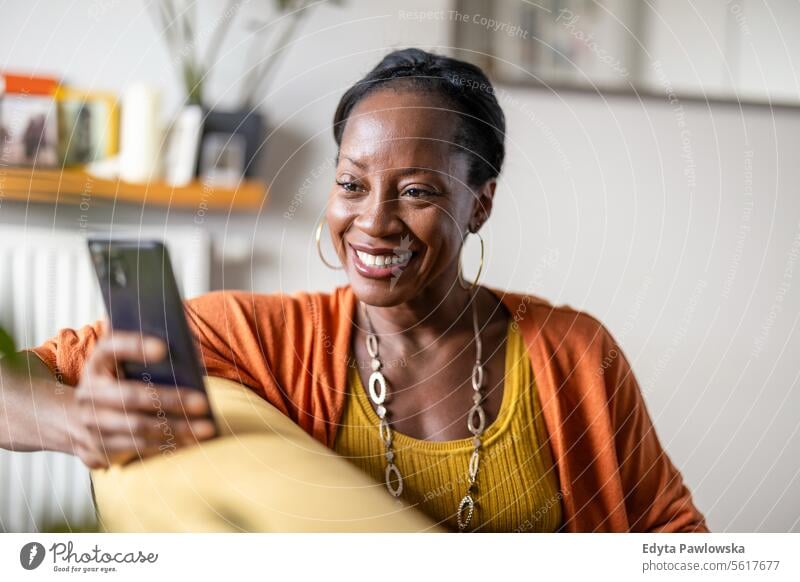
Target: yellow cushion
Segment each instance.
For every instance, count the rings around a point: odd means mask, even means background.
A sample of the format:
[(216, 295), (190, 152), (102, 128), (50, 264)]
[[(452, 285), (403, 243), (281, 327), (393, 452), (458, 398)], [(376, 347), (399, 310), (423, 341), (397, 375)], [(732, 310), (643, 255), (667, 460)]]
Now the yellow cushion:
[(327, 532), (338, 531), (445, 531), (420, 511), (389, 495), (384, 487), (309, 435), (282, 413), (246, 387), (226, 379), (206, 377), (206, 385), (221, 436), (201, 444), (107, 469), (91, 471), (101, 528), (107, 531), (142, 532), (206, 531), (237, 531)]

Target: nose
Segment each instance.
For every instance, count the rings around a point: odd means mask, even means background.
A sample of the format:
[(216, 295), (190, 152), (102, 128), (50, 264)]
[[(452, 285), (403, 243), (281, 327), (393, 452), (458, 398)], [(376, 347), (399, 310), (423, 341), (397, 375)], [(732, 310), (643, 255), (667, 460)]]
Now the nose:
[(385, 239), (404, 233), (402, 222), (397, 215), (397, 208), (396, 201), (393, 197), (373, 191), (365, 199), (354, 222), (355, 226), (368, 235), (376, 239)]

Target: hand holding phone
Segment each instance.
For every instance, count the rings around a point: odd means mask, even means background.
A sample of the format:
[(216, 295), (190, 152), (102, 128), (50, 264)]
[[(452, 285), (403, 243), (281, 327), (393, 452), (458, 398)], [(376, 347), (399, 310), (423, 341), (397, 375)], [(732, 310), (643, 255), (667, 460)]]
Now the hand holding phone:
[(212, 437), (217, 432), (210, 416), (209, 402), (205, 395), (193, 388), (166, 386), (117, 377), (118, 362), (152, 362), (163, 360), (166, 355), (166, 344), (159, 338), (152, 336), (143, 338), (136, 332), (117, 331), (101, 337), (84, 366), (80, 381), (75, 392), (72, 433), (75, 454), (90, 468), (102, 468), (160, 454), (168, 456), (180, 448)]
[(216, 430), (203, 381), (203, 375), (196, 349), (184, 315), (183, 306), (166, 248), (158, 241), (142, 241), (91, 238), (89, 248), (108, 314), (107, 335), (100, 339), (86, 365), (76, 392), (78, 453), (87, 465), (95, 467), (160, 453), (169, 454), (179, 447), (213, 436)]

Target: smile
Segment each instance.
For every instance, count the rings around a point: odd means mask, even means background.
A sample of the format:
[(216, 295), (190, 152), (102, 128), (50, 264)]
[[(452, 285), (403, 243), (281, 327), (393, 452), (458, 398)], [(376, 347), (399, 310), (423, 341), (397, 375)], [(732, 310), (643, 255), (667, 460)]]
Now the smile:
[(381, 279), (399, 275), (401, 269), (405, 268), (409, 263), (412, 258), (414, 253), (410, 251), (400, 251), (393, 253), (372, 254), (365, 251), (355, 249), (351, 246), (353, 261), (357, 271), (364, 276), (371, 278), (377, 278)]

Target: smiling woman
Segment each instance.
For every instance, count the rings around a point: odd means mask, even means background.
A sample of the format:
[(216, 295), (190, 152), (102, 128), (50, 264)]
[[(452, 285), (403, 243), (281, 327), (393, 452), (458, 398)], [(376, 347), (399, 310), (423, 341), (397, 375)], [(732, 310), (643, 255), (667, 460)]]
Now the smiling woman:
[[(488, 287), (462, 277), (460, 255), (468, 234), (477, 234), (490, 217), (504, 153), (505, 120), (487, 77), (474, 65), (414, 48), (390, 53), (369, 74), (345, 93), (334, 116), (333, 133), (339, 148), (335, 177), (316, 241), (327, 224), (338, 257), (320, 258), (327, 265), (344, 270), (350, 283), (329, 293), (266, 294), (220, 291), (186, 301), (186, 313), (209, 375), (246, 385), (292, 423), (337, 454), (326, 457), (324, 473), (337, 483), (327, 488), (323, 511), (348, 506), (378, 529), (445, 528), (462, 531), (706, 531), (706, 525), (680, 475), (660, 445), (627, 359), (607, 329), (591, 315), (532, 296)], [(249, 449), (236, 436), (240, 427), (266, 423), (254, 406), (245, 420), (227, 426), (202, 456), (181, 450), (168, 459), (145, 459), (103, 472), (111, 462), (157, 454), (163, 419), (144, 409), (133, 382), (114, 392), (115, 361), (165, 356), (159, 346), (117, 333), (108, 338), (99, 324), (64, 331), (33, 351), (42, 361), (37, 388), (24, 387), (0, 419), (11, 425), (9, 447), (62, 450), (75, 453), (97, 470), (100, 500), (118, 491), (136, 491), (215, 458), (225, 469), (215, 471), (247, 487), (253, 508), (211, 478), (203, 485), (206, 496), (187, 508), (182, 484), (171, 499), (189, 517), (203, 504), (217, 515), (246, 517), (248, 529), (265, 529), (279, 512), (283, 529), (300, 530), (309, 522), (285, 523), (296, 507), (310, 507), (306, 500), (286, 500), (293, 487), (277, 487), (275, 473), (307, 483), (291, 459), (309, 459), (311, 448), (295, 439), (285, 443), (299, 453), (252, 457), (253, 450), (267, 450), (257, 436)], [(189, 409), (167, 387), (159, 395), (180, 447), (210, 436), (199, 431), (208, 403), (197, 402)], [(50, 416), (46, 442), (36, 443), (29, 430), (39, 422), (29, 409), (36, 404)], [(425, 520), (389, 515), (387, 501), (416, 506)], [(332, 521), (318, 514), (312, 529), (354, 527), (345, 515)], [(54, 376), (78, 389), (56, 402), (50, 396)], [(380, 501), (364, 490), (364, 472), (381, 483)], [(283, 459), (278, 472), (239, 459)], [(259, 522), (260, 510), (275, 503), (278, 490), (285, 506)], [(156, 478), (142, 469), (159, 467)], [(353, 464), (363, 471), (352, 477)]]
[[(496, 183), (504, 158), (505, 119), (487, 79), (476, 66), (414, 49), (394, 52), (344, 94), (334, 117), (334, 137), (339, 147), (336, 183), (328, 201), (327, 219), (335, 247), (359, 298), (369, 305), (391, 306), (401, 304), (438, 305), (450, 294), (458, 280), (458, 256), (468, 233), (477, 233), (490, 214)], [(467, 294), (460, 292), (453, 307), (464, 307)], [(388, 289), (382, 280), (392, 280)]]

